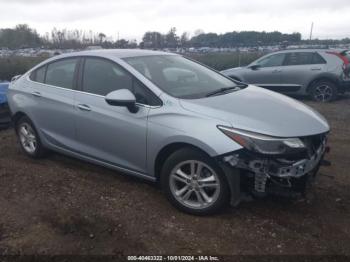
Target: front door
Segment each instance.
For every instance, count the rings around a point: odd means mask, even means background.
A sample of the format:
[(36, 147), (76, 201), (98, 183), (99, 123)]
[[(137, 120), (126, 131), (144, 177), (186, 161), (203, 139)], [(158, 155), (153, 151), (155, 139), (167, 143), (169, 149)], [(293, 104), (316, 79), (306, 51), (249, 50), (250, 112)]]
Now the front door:
[(82, 91), (76, 95), (75, 105), (76, 117), (78, 146), (77, 150), (81, 153), (89, 157), (124, 168), (142, 173), (146, 172), (147, 117), (149, 112), (149, 107), (145, 106), (139, 106), (138, 112), (134, 113), (130, 112), (126, 107), (112, 106), (105, 101), (105, 96), (111, 92), (120, 89), (128, 89), (132, 91), (134, 88), (135, 82), (134, 78), (119, 65), (106, 59), (98, 58), (85, 58), (81, 84)]
[(277, 86), (281, 83), (281, 78), (282, 67), (285, 56), (282, 52), (281, 54), (275, 54), (268, 56), (264, 57), (256, 62), (254, 67), (250, 68), (248, 72), (244, 76), (244, 78), (248, 83), (263, 87), (269, 88), (273, 89), (273, 87)]

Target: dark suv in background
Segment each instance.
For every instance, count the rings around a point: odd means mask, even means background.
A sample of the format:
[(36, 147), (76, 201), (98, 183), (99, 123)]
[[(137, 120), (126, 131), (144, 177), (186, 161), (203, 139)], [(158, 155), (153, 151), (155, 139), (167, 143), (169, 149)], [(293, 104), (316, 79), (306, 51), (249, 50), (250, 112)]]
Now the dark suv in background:
[(257, 85), (275, 91), (287, 94), (308, 95), (315, 101), (328, 102), (334, 100), (339, 94), (343, 94), (350, 89), (350, 68), (349, 64), (350, 58), (350, 52), (346, 50), (316, 49), (299, 49), (297, 50), (289, 50), (281, 51), (269, 54), (262, 57), (245, 67), (233, 68), (222, 71), (222, 73), (236, 80), (247, 83)]

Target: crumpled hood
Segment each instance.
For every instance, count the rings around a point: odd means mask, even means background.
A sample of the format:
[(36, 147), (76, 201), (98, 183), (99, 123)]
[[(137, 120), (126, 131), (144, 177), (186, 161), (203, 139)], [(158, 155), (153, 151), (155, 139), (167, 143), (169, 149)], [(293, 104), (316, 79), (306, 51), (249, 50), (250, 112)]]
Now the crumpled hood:
[(219, 119), (224, 121), (236, 128), (278, 137), (297, 137), (313, 135), (328, 132), (329, 126), (326, 120), (320, 114), (304, 104), (286, 96), (255, 86), (250, 86), (244, 89), (224, 95), (220, 95), (201, 99), (187, 100), (180, 100), (180, 104), (187, 110), (194, 112), (213, 118)]

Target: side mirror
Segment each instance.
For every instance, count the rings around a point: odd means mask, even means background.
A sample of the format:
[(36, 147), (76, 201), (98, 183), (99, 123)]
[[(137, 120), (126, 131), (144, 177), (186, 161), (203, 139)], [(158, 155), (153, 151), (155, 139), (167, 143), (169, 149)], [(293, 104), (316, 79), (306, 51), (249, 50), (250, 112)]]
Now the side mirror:
[(136, 99), (134, 95), (130, 90), (126, 89), (121, 89), (112, 92), (106, 95), (105, 99), (108, 104), (114, 106), (126, 107), (128, 108), (130, 112), (135, 113), (138, 111), (138, 107), (136, 105)]
[(261, 66), (257, 64), (253, 65), (248, 67), (252, 70), (258, 70)]

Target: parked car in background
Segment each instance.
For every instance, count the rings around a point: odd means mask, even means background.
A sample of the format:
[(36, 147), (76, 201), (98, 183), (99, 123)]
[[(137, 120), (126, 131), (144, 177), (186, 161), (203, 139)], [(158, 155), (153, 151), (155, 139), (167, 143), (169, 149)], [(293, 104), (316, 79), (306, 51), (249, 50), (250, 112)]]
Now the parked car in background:
[(245, 67), (233, 68), (222, 71), (222, 73), (236, 80), (266, 88), (275, 91), (287, 94), (308, 95), (315, 101), (328, 102), (334, 100), (338, 95), (350, 90), (350, 55), (348, 50), (341, 51), (324, 49), (299, 49), (297, 50), (291, 50), (281, 51), (269, 54), (262, 57)]
[(7, 102), (7, 96), (6, 96), (8, 89), (9, 83), (7, 82), (2, 82), (4, 83), (0, 83), (0, 128), (3, 128), (8, 127), (9, 124), (11, 120)]
[(326, 149), (326, 139), (329, 128), (327, 121), (318, 113), (301, 103), (280, 94), (252, 86), (243, 85), (215, 71), (176, 54), (141, 50), (100, 50), (74, 53), (56, 57), (42, 63), (11, 83), (8, 94), (9, 104), (21, 147), (28, 156), (35, 158), (42, 157), (47, 150), (53, 150), (155, 182), (159, 181), (172, 204), (184, 211), (199, 215), (216, 212), (228, 203), (237, 204), (245, 193), (261, 195), (281, 192), (285, 195), (304, 192), (307, 184), (314, 178)]

